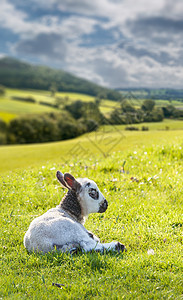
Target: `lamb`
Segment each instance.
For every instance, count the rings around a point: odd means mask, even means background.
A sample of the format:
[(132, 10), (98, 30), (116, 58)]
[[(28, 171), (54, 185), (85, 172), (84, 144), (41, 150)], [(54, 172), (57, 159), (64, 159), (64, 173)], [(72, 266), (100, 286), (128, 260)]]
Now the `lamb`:
[(109, 250), (123, 251), (126, 250), (124, 245), (118, 242), (100, 243), (100, 240), (91, 232), (90, 232), (84, 227), (85, 217), (92, 213), (102, 213), (106, 211), (108, 204), (106, 200), (98, 188), (95, 182), (86, 178), (75, 179), (70, 173), (65, 173), (64, 175), (58, 170), (56, 175), (58, 180), (68, 191), (63, 198), (59, 205), (54, 208), (52, 208), (42, 215), (34, 219), (31, 223), (24, 237), (24, 245), (29, 252), (39, 252), (46, 253), (55, 250), (65, 252), (67, 251), (71, 253), (79, 249), (85, 252), (93, 251), (103, 252), (104, 249)]

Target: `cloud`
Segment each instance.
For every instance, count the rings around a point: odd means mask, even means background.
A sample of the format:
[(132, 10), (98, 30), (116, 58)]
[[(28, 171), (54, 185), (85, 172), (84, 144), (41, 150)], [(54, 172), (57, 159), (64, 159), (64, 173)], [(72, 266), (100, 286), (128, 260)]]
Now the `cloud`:
[(14, 39), (4, 49), (8, 46), (13, 55), (49, 65), (62, 68), (75, 74), (103, 85), (112, 87), (143, 86), (170, 86), (182, 86), (183, 73), (182, 69), (183, 61), (182, 47), (183, 43), (183, 23), (182, 19), (183, 11), (182, 0), (156, 0), (152, 1), (140, 0), (136, 1), (132, 0), (92, 0), (61, 0), (50, 0), (46, 1), (40, 0), (2, 0), (0, 15), (0, 26), (15, 35)]
[(177, 37), (177, 35), (183, 35), (183, 20), (181, 19), (176, 19), (161, 17), (148, 17), (150, 18), (143, 17), (145, 18), (141, 18), (134, 20), (136, 21), (131, 21), (127, 22), (127, 24), (134, 36), (141, 38), (145, 38), (150, 39), (157, 42), (159, 41), (161, 43), (160, 38), (158, 41), (157, 37), (162, 38), (164, 37), (163, 42), (165, 42), (165, 37), (168, 44), (169, 43), (170, 43), (173, 39)]
[(64, 59), (66, 54), (67, 46), (65, 42), (63, 37), (61, 35), (50, 33), (46, 34), (44, 33), (40, 33), (42, 34), (38, 34), (35, 38), (31, 39), (25, 39), (17, 43), (14, 49), (14, 51), (18, 53), (23, 54), (34, 56), (39, 56), (43, 59), (49, 59), (47, 58), (54, 59)]

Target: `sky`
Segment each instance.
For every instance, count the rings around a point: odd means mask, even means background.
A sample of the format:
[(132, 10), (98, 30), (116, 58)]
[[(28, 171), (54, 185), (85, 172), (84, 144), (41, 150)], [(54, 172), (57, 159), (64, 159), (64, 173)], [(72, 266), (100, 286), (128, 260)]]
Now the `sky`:
[(45, 65), (59, 69), (62, 69), (75, 75), (94, 82), (100, 85), (112, 88), (147, 87), (152, 88), (183, 88), (183, 0), (86, 0), (1, 0), (0, 15), (0, 57), (11, 56), (31, 63)]

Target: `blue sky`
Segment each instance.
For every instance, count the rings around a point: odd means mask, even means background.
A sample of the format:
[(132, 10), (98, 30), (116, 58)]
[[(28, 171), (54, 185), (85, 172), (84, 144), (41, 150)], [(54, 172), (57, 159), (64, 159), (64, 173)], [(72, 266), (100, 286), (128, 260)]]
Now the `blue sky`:
[(15, 57), (31, 63), (48, 65), (55, 68), (59, 68), (104, 86), (115, 88), (120, 87), (155, 87), (183, 88), (183, 0), (156, 0), (152, 1), (142, 0), (48, 0), (1, 0), (0, 19), (0, 58), (6, 55)]

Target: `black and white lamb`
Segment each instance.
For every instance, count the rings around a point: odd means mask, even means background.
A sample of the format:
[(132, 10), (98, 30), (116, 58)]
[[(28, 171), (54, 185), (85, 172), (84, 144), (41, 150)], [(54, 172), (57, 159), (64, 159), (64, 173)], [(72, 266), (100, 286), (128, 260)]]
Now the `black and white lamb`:
[(103, 252), (105, 248), (107, 250), (125, 251), (125, 246), (118, 242), (104, 243), (100, 243), (100, 240), (92, 233), (86, 230), (84, 226), (85, 217), (91, 213), (102, 213), (106, 211), (108, 204), (106, 200), (98, 188), (95, 182), (86, 178), (76, 179), (69, 173), (62, 174), (60, 171), (57, 171), (57, 178), (62, 185), (68, 189), (68, 191), (63, 198), (60, 204), (56, 207), (49, 210), (45, 213), (32, 221), (24, 237), (24, 245), (28, 251), (42, 252), (45, 253), (54, 250), (59, 250), (63, 252), (69, 251), (70, 252), (78, 248), (84, 251), (98, 251)]

